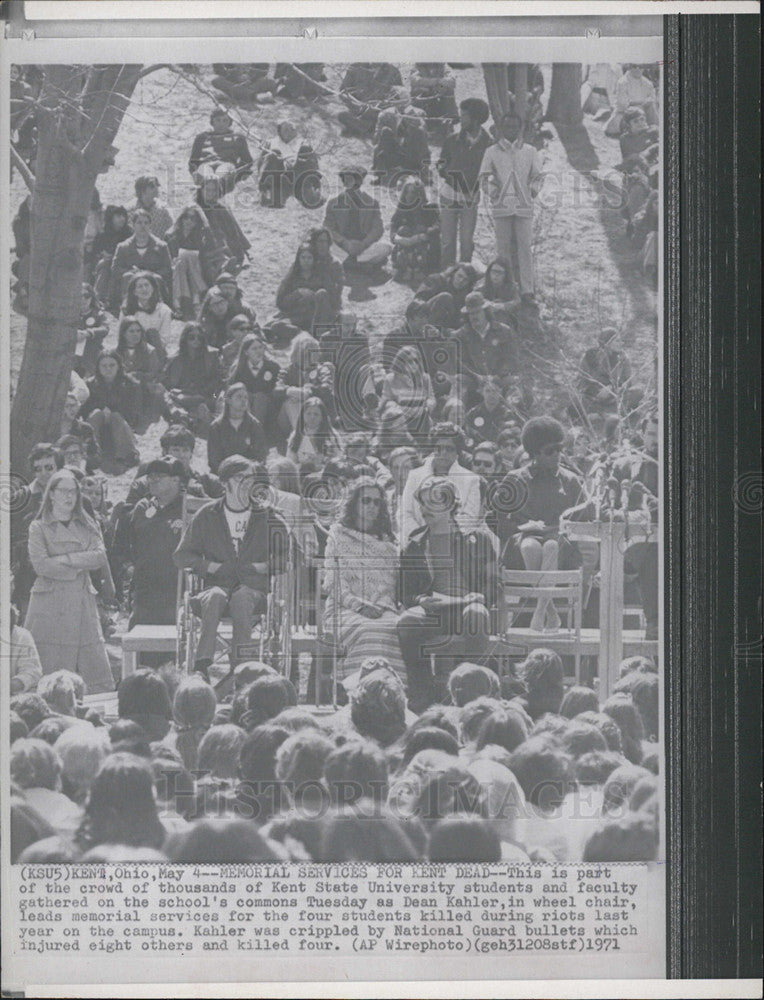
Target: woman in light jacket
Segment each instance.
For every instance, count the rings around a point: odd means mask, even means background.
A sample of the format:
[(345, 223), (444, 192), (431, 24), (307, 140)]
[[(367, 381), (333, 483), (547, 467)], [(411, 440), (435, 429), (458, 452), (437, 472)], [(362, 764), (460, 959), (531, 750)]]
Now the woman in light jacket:
[(103, 538), (97, 524), (83, 509), (79, 482), (71, 470), (64, 468), (55, 473), (48, 482), (39, 513), (30, 524), (28, 546), (30, 560), (37, 576), (32, 589), (25, 624), (35, 641), (45, 675), (63, 668), (81, 675), (90, 694), (114, 690), (114, 683), (107, 655), (96, 603), (96, 589), (91, 579), (90, 571), (105, 570), (108, 564)]

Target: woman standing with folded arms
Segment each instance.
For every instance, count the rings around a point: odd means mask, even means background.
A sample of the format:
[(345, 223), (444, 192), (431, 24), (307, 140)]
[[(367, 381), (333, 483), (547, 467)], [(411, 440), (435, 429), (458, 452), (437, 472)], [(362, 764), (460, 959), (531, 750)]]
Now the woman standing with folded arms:
[(80, 674), (90, 694), (114, 690), (114, 683), (107, 655), (96, 603), (96, 591), (89, 572), (107, 568), (107, 557), (101, 532), (96, 523), (83, 509), (79, 482), (71, 470), (64, 468), (53, 474), (47, 485), (39, 514), (30, 524), (28, 546), (30, 560), (37, 576), (32, 588), (25, 625), (35, 640), (44, 675), (64, 668)]

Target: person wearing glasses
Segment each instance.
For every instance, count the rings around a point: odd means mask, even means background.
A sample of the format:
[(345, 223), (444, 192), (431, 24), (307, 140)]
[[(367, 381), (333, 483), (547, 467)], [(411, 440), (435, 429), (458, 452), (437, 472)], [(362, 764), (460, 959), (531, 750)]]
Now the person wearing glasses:
[(327, 630), (333, 632), (338, 624), (338, 640), (347, 652), (341, 663), (342, 678), (359, 670), (364, 659), (371, 656), (384, 656), (399, 675), (405, 677), (405, 667), (401, 654), (396, 630), (398, 618), (396, 595), (398, 556), (384, 490), (371, 476), (361, 476), (349, 486), (343, 512), (338, 520), (329, 530), (325, 552), (327, 602), (325, 608), (324, 623)]
[(97, 523), (84, 509), (79, 481), (72, 470), (63, 468), (54, 473), (47, 483), (40, 511), (29, 527), (28, 549), (30, 561), (37, 577), (32, 587), (25, 625), (34, 639), (45, 675), (64, 668), (80, 675), (91, 694), (114, 690), (114, 683), (104, 641), (96, 600), (96, 589), (91, 579), (91, 571), (108, 570), (108, 564), (104, 541)]
[[(493, 492), (492, 505), (496, 514), (504, 564), (511, 569), (544, 570), (572, 569), (580, 565), (581, 556), (576, 544), (559, 535), (559, 523), (562, 513), (583, 501), (582, 485), (574, 474), (559, 465), (565, 434), (561, 424), (552, 417), (535, 417), (527, 421), (522, 430), (522, 444), (529, 460), (521, 468), (510, 471)], [(533, 614), (530, 627), (537, 631), (554, 630), (560, 627), (559, 616), (551, 599), (541, 597)]]

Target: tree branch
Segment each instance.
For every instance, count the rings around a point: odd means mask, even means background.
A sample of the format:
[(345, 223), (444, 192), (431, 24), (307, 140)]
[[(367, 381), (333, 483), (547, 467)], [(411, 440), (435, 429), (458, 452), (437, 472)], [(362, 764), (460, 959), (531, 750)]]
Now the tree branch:
[(138, 73), (137, 77), (137, 81), (152, 73), (165, 68), (170, 68), (170, 64), (153, 64), (144, 68)]
[(11, 143), (11, 158), (13, 166), (15, 166), (30, 192), (33, 191), (35, 178), (28, 166), (17, 151), (15, 147)]

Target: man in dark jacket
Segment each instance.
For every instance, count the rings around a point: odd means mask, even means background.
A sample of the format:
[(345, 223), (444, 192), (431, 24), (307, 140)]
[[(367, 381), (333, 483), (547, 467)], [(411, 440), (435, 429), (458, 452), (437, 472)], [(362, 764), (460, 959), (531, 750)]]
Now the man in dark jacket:
[(202, 621), (195, 666), (204, 675), (212, 662), (219, 620), (227, 612), (232, 620), (233, 632), (229, 660), (232, 671), (244, 657), (239, 652), (240, 646), (250, 641), (255, 616), (264, 612), (272, 575), (285, 572), (288, 553), (288, 528), (282, 517), (268, 506), (255, 505), (252, 499), (257, 481), (268, 482), (265, 470), (239, 455), (233, 455), (221, 462), (218, 474), (225, 489), (225, 496), (203, 506), (194, 516), (186, 528), (174, 556), (175, 566), (187, 568), (203, 578), (204, 588), (198, 597)]
[(493, 375), (502, 380), (518, 372), (518, 352), (515, 337), (511, 328), (497, 320), (488, 310), (488, 304), (480, 291), (472, 291), (466, 297), (462, 314), (465, 320), (463, 326), (453, 335), (460, 347), (461, 371), (467, 378), (467, 392), (466, 405), (470, 408), (481, 403), (480, 386), (488, 376)]
[(161, 280), (163, 285), (162, 290), (164, 301), (170, 304), (172, 292), (172, 260), (167, 243), (152, 235), (150, 231), (151, 221), (151, 214), (144, 209), (136, 209), (133, 218), (133, 235), (117, 246), (112, 263), (109, 282), (108, 303), (110, 311), (116, 316), (119, 312), (124, 293), (123, 280), (130, 271), (144, 270), (156, 274)]
[(211, 114), (210, 121), (212, 128), (197, 135), (194, 141), (189, 160), (189, 171), (193, 176), (202, 164), (217, 161), (230, 164), (235, 168), (232, 178), (234, 184), (250, 176), (254, 168), (253, 159), (244, 135), (233, 130), (231, 118), (222, 107), (216, 107)]
[(493, 141), (482, 125), (488, 120), (489, 110), (487, 103), (478, 98), (468, 98), (459, 104), (460, 131), (445, 138), (437, 167), (442, 180), (440, 195), (441, 221), (441, 266), (446, 267), (456, 262), (458, 235), (461, 243), (459, 257), (461, 261), (470, 262), (473, 254), (475, 230), (480, 196), (479, 173), (483, 155)]
[(449, 479), (432, 477), (424, 482), (415, 494), (426, 525), (411, 533), (402, 554), (400, 572), (400, 601), (406, 609), (399, 618), (397, 628), (401, 650), (407, 669), (410, 705), (413, 711), (420, 712), (437, 699), (437, 684), (432, 675), (429, 657), (433, 656), (442, 673), (465, 660), (476, 661), (486, 653), (490, 631), (490, 608), (497, 602), (499, 590), (497, 558), (488, 533), (482, 529), (465, 534), (454, 519), (458, 504), (456, 489)]
[(181, 462), (168, 457), (154, 459), (148, 465), (146, 477), (150, 494), (138, 501), (129, 517), (130, 560), (134, 568), (131, 584), (131, 609), (130, 628), (138, 624), (173, 624), (176, 620), (178, 570), (173, 560), (183, 528), (183, 503), (186, 474)]

